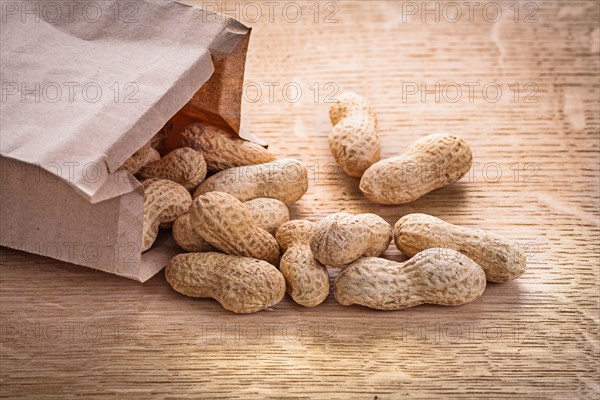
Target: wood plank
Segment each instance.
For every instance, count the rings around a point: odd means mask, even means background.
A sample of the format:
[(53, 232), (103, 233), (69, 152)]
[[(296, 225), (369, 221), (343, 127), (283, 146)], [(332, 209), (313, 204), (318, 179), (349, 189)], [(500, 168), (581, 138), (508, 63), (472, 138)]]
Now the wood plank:
[[(528, 252), (528, 272), (513, 283), (489, 284), (483, 296), (472, 304), (453, 308), (422, 306), (398, 312), (382, 312), (338, 305), (332, 296), (313, 310), (296, 305), (288, 297), (272, 311), (240, 316), (224, 311), (215, 301), (189, 299), (172, 291), (161, 273), (144, 285), (104, 273), (2, 248), (0, 271), (0, 395), (7, 398), (139, 397), (202, 398), (397, 398), (401, 397), (530, 398), (597, 398), (600, 394), (599, 347), (600, 219), (599, 154), (600, 128), (600, 3), (593, 1), (537, 1), (536, 23), (524, 22), (527, 1), (519, 3), (519, 21), (515, 22), (511, 2), (499, 2), (504, 14), (498, 23), (486, 21), (478, 7), (471, 22), (465, 12), (460, 22), (421, 20), (422, 10), (404, 22), (406, 5), (423, 3), (391, 1), (280, 2), (269, 19), (269, 6), (259, 2), (209, 2), (229, 11), (254, 28), (248, 56), (243, 122), (268, 142), (277, 157), (296, 157), (307, 163), (313, 172), (308, 193), (292, 209), (293, 217), (315, 220), (334, 211), (375, 212), (391, 223), (409, 212), (427, 212), (454, 223), (485, 228), (501, 233)], [(473, 147), (475, 166), (469, 177), (404, 206), (379, 206), (364, 199), (358, 189), (358, 180), (341, 174), (327, 148), (329, 126), (326, 96), (332, 87), (338, 92), (352, 89), (369, 98), (378, 115), (385, 157), (400, 154), (412, 141), (428, 133), (443, 131), (461, 134)], [(442, 85), (457, 82), (464, 91), (456, 103), (450, 87), (446, 97), (407, 95), (413, 84), (434, 88), (437, 81)], [(503, 94), (496, 103), (484, 98), (481, 89), (486, 84), (499, 84)], [(297, 103), (283, 97), (281, 87), (297, 83), (303, 91)], [(478, 83), (472, 103), (465, 89), (469, 82)], [(404, 258), (392, 245), (385, 256), (400, 260)], [(516, 103), (510, 85), (518, 81), (521, 96)], [(295, 4), (302, 6), (301, 20), (293, 23)], [(262, 87), (262, 96), (255, 102), (252, 87)], [(528, 103), (528, 82), (538, 89)], [(277, 84), (273, 100), (268, 97), (268, 84)], [(262, 15), (256, 20), (254, 5), (259, 5)], [(321, 10), (315, 23), (314, 8)], [(448, 2), (431, 2), (447, 8)]]

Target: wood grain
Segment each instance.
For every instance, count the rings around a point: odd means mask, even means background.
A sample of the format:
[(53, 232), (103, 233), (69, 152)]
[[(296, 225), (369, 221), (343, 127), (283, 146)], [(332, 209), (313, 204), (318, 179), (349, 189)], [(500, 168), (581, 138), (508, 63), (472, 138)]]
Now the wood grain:
[[(0, 396), (7, 398), (120, 398), (124, 397), (203, 398), (432, 398), (596, 398), (600, 395), (599, 346), (600, 222), (599, 152), (600, 132), (600, 4), (595, 1), (537, 1), (536, 23), (525, 23), (525, 2), (518, 3), (521, 12), (516, 23), (509, 2), (501, 2), (504, 17), (492, 24), (476, 12), (471, 23), (466, 14), (458, 23), (422, 21), (420, 12), (405, 23), (401, 1), (339, 1), (333, 9), (325, 2), (317, 3), (320, 13), (315, 23), (313, 2), (301, 2), (303, 17), (295, 24), (282, 17), (282, 1), (270, 20), (263, 2), (210, 2), (233, 11), (238, 3), (237, 17), (253, 27), (245, 82), (261, 86), (264, 92), (257, 102), (249, 85), (243, 108), (244, 123), (268, 142), (277, 157), (292, 156), (305, 161), (313, 173), (308, 193), (292, 210), (292, 217), (315, 220), (335, 211), (375, 212), (391, 223), (409, 212), (427, 212), (453, 223), (490, 229), (527, 248), (529, 269), (524, 276), (508, 284), (489, 284), (481, 299), (461, 307), (422, 306), (398, 312), (382, 312), (338, 305), (331, 296), (317, 308), (307, 309), (293, 303), (288, 296), (273, 311), (241, 316), (224, 311), (215, 301), (189, 299), (171, 290), (161, 273), (144, 285), (89, 269), (2, 248), (0, 272)], [(462, 135), (473, 148), (475, 166), (469, 177), (404, 206), (378, 206), (361, 197), (357, 179), (343, 175), (328, 152), (327, 82), (340, 91), (353, 90), (368, 98), (378, 115), (384, 157), (400, 154), (409, 143), (426, 134), (443, 131)], [(445, 97), (405, 95), (412, 82), (433, 88), (436, 83), (498, 83), (504, 90), (499, 102), (486, 101), (477, 90), (472, 103), (465, 92), (456, 103)], [(293, 81), (304, 90), (298, 102), (285, 101), (280, 88)], [(536, 84), (535, 103), (525, 101), (527, 82)], [(259, 4), (263, 13), (258, 22), (249, 7), (249, 3)], [(516, 82), (521, 86), (519, 102), (508, 86)], [(399, 260), (404, 258), (391, 246), (385, 256)], [(271, 102), (267, 83), (278, 83)], [(324, 22), (332, 9), (336, 23)], [(319, 99), (313, 99), (315, 83), (320, 89)]]

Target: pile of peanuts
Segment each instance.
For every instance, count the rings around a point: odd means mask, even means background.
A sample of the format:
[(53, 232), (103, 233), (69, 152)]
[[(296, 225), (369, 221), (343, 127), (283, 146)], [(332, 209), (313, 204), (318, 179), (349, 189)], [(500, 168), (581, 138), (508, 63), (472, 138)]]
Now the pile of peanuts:
[[(306, 220), (290, 220), (288, 206), (299, 200), (308, 190), (308, 172), (302, 162), (294, 159), (276, 159), (267, 149), (229, 134), (217, 127), (200, 122), (188, 126), (177, 137), (158, 135), (136, 153), (122, 166), (141, 180), (145, 191), (143, 230), (143, 252), (151, 248), (160, 229), (171, 229), (175, 241), (186, 252), (173, 257), (165, 268), (166, 279), (175, 290), (187, 296), (215, 298), (225, 309), (238, 313), (250, 313), (271, 308), (282, 300), (286, 291), (296, 303), (310, 308), (321, 304), (330, 292), (329, 268), (342, 268), (333, 285), (334, 296), (341, 305), (356, 304), (383, 310), (397, 310), (422, 304), (459, 305), (473, 301), (484, 293), (486, 282), (507, 282), (523, 274), (526, 267), (525, 256), (507, 240), (492, 232), (453, 225), (430, 215), (416, 213), (402, 216), (393, 227), (380, 217), (371, 213), (355, 215), (341, 212), (327, 216), (316, 223)], [(458, 181), (471, 169), (472, 151), (462, 138), (449, 134), (433, 134), (417, 140), (400, 156), (380, 160), (380, 141), (375, 114), (365, 99), (355, 93), (343, 93), (329, 109), (333, 127), (329, 137), (329, 147), (337, 163), (346, 174), (360, 178), (360, 191), (374, 203), (396, 205), (411, 202), (431, 191)], [(409, 260), (401, 263), (380, 258), (392, 241)], [(161, 158), (157, 149), (166, 142), (174, 149)]]

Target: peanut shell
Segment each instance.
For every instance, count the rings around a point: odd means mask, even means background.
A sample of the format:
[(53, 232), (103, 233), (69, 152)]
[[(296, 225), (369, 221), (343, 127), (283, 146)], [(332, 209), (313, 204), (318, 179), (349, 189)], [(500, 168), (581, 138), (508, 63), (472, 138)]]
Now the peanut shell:
[(235, 167), (267, 163), (275, 160), (275, 157), (265, 148), (259, 145), (233, 136), (222, 129), (207, 123), (195, 123), (188, 126), (181, 135), (182, 145), (202, 152), (206, 161), (209, 172), (216, 172)]
[(333, 127), (329, 135), (329, 148), (335, 159), (345, 173), (354, 177), (361, 177), (364, 171), (380, 159), (380, 139), (377, 129), (377, 120), (375, 114), (365, 99), (355, 93), (348, 92), (340, 95), (337, 101), (330, 106), (329, 114)]
[(267, 262), (245, 257), (234, 256), (210, 252), (208, 253), (189, 253), (176, 255), (167, 265), (165, 271), (166, 280), (176, 291), (190, 297), (202, 298), (206, 297), (215, 299), (226, 309), (235, 313), (251, 313), (270, 308), (281, 301), (285, 294), (285, 281), (281, 273), (272, 265)]
[(156, 239), (161, 224), (172, 222), (176, 220), (179, 216), (187, 212), (192, 201), (189, 192), (182, 186), (172, 181), (163, 179), (157, 179), (147, 184), (144, 193), (145, 198), (144, 205), (142, 235), (142, 251), (146, 251), (150, 248)]
[(495, 282), (505, 282), (515, 279), (523, 274), (526, 268), (526, 257), (517, 247), (512, 245), (509, 241), (497, 234), (486, 230), (463, 227), (451, 224), (430, 215), (416, 213), (403, 216), (395, 225), (394, 229), (395, 243), (399, 250), (410, 257), (428, 248), (439, 247), (455, 249), (466, 255), (482, 267), (485, 272), (488, 281)]
[(470, 170), (472, 163), (472, 156), (471, 149), (463, 139), (457, 136), (448, 134), (434, 134), (422, 138), (411, 144), (403, 155), (382, 160), (374, 164), (366, 170), (360, 181), (360, 190), (369, 200), (381, 204), (394, 205), (403, 204), (411, 202), (434, 190), (455, 182), (462, 178)]
[(327, 269), (318, 261), (314, 257), (310, 247), (310, 242), (314, 229), (314, 223), (304, 220), (294, 220), (283, 224), (278, 230), (276, 236), (278, 242), (284, 252), (280, 262), (280, 270), (285, 278), (288, 293), (296, 303), (308, 307), (314, 307), (323, 302), (329, 294), (329, 275)]
[(203, 155), (199, 152), (190, 148), (181, 148), (172, 151), (163, 158), (155, 162), (148, 164), (141, 168), (138, 173), (142, 179), (148, 179), (155, 178), (168, 179), (180, 184), (188, 190), (193, 190), (203, 181), (207, 173), (206, 164)]
[(194, 198), (206, 193), (214, 191), (229, 193), (241, 201), (246, 201), (258, 198), (275, 198), (289, 205), (300, 199), (306, 192), (308, 188), (308, 172), (303, 163), (294, 159), (283, 159), (263, 164), (232, 168), (219, 172), (205, 180), (194, 193)]
[(334, 283), (334, 294), (337, 301), (343, 305), (356, 304), (380, 310), (397, 310), (424, 304), (433, 304), (451, 306), (466, 304), (481, 296), (486, 286), (485, 274), (481, 267), (464, 255), (453, 250), (432, 248), (418, 254), (404, 263), (400, 263), (373, 257), (362, 258), (354, 262), (341, 271)]
[(279, 245), (273, 236), (258, 226), (247, 207), (234, 197), (226, 193), (218, 192), (209, 192), (198, 197), (193, 201), (189, 211), (193, 228), (206, 241), (227, 254), (256, 258), (269, 262), (276, 265), (279, 258)]
[(311, 248), (315, 258), (325, 265), (336, 267), (343, 266), (364, 256), (379, 256), (387, 249), (392, 239), (392, 228), (385, 220), (374, 214), (360, 214), (356, 215), (340, 212), (321, 219), (316, 225), (311, 241)]

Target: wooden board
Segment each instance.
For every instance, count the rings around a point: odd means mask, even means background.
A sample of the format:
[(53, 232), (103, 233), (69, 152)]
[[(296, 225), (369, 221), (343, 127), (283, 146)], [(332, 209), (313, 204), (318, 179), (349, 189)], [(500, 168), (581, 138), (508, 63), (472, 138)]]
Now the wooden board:
[[(441, 18), (423, 12), (421, 2), (330, 2), (280, 2), (275, 7), (259, 2), (209, 2), (254, 27), (248, 56), (244, 121), (254, 132), (269, 141), (274, 154), (304, 160), (313, 174), (307, 195), (291, 209), (294, 218), (316, 219), (337, 211), (378, 213), (391, 223), (410, 212), (427, 212), (453, 223), (486, 228), (504, 235), (527, 252), (529, 269), (519, 280), (505, 284), (490, 284), (483, 296), (472, 304), (454, 308), (424, 306), (397, 312), (379, 312), (357, 307), (342, 307), (331, 296), (320, 307), (304, 309), (287, 298), (272, 311), (242, 316), (226, 312), (214, 301), (189, 299), (172, 291), (161, 273), (144, 285), (81, 267), (3, 248), (0, 270), (0, 393), (7, 398), (163, 397), (176, 398), (360, 398), (364, 399), (457, 397), (474, 398), (599, 398), (599, 250), (600, 32), (600, 3), (593, 1), (495, 2), (482, 17), (484, 2), (475, 8), (472, 20), (463, 4), (461, 20), (454, 23), (449, 3), (439, 3)], [(363, 199), (356, 179), (345, 176), (335, 167), (326, 142), (329, 129), (327, 95), (353, 90), (369, 98), (378, 114), (384, 157), (400, 154), (412, 140), (440, 130), (462, 135), (473, 148), (475, 165), (471, 174), (457, 184), (438, 190), (406, 206), (382, 207)], [(440, 99), (430, 93), (421, 98), (422, 88), (433, 90), (440, 83)], [(403, 257), (392, 245), (385, 256), (399, 260)], [(492, 22), (496, 4), (503, 7), (500, 21)], [(293, 102), (295, 84), (303, 90), (298, 102)], [(464, 91), (455, 102), (456, 89), (455, 82)], [(302, 5), (299, 22), (294, 7)], [(467, 86), (475, 88), (470, 102)], [(270, 100), (269, 85), (277, 85)], [(495, 102), (497, 85), (503, 92)], [(281, 91), (288, 84), (287, 100)]]

